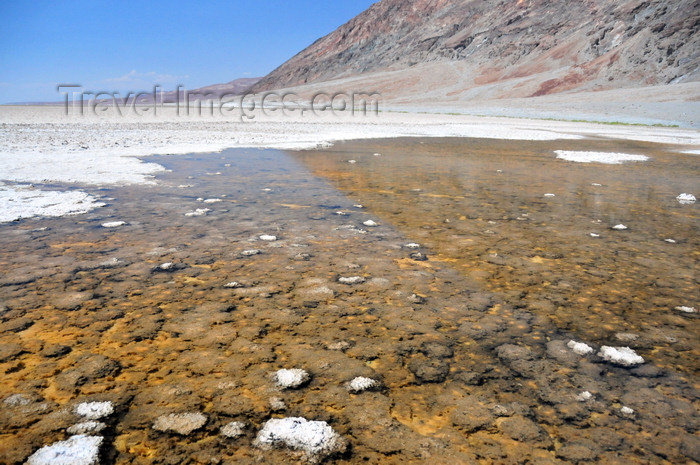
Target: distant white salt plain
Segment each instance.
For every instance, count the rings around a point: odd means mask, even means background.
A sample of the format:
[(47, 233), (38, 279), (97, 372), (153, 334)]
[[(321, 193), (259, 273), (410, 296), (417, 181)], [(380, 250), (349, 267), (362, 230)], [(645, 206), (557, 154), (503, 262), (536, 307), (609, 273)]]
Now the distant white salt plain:
[[(143, 156), (215, 152), (234, 147), (251, 147), (299, 150), (326, 147), (337, 141), (365, 139), (404, 137), (454, 137), (544, 141), (568, 139), (582, 139), (587, 133), (577, 124), (482, 118), (463, 116), (385, 113), (380, 116), (347, 120), (331, 117), (310, 120), (300, 117), (256, 118), (254, 123), (222, 118), (187, 120), (169, 110), (155, 119), (134, 116), (106, 119), (95, 117), (66, 117), (62, 108), (8, 107), (0, 111), (0, 182), (17, 183), (72, 183), (79, 187), (155, 183), (155, 175), (165, 169), (160, 165), (139, 160)], [(22, 218), (33, 216), (55, 216), (59, 210), (58, 204), (52, 203), (47, 210), (38, 209), (36, 188), (31, 201), (27, 195), (9, 195), (17, 189), (6, 189), (0, 204), (0, 212), (12, 208)], [(696, 135), (681, 131), (656, 131), (653, 136), (668, 142), (697, 145)], [(67, 215), (96, 207), (99, 202), (89, 203), (86, 196), (80, 206), (72, 196), (61, 196)], [(636, 138), (650, 131), (616, 128), (611, 137)], [(46, 200), (56, 200), (55, 192), (46, 190)], [(610, 128), (589, 129), (609, 134)]]
[(600, 152), (578, 151), (570, 151), (558, 150), (554, 152), (557, 154), (557, 158), (572, 162), (583, 163), (621, 164), (627, 162), (641, 162), (649, 160), (648, 156), (622, 153)]

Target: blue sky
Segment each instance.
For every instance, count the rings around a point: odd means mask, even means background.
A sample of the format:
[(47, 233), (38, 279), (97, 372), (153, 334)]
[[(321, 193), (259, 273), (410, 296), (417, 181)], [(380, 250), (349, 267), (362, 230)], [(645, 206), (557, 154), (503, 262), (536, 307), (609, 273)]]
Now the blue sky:
[(58, 101), (63, 97), (55, 90), (58, 83), (80, 83), (86, 90), (118, 92), (150, 90), (154, 82), (162, 85), (164, 90), (174, 90), (178, 83), (189, 89), (240, 78), (265, 75), (320, 37), (332, 31), (366, 9), (378, 0), (297, 0), (163, 1), (39, 0), (31, 2), (0, 0), (0, 103), (31, 101)]

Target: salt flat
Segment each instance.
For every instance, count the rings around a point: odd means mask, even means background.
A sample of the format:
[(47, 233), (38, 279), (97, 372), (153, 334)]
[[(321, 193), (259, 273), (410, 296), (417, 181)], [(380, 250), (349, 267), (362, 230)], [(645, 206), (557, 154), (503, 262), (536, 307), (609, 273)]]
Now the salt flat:
[[(696, 150), (700, 145), (700, 132), (689, 129), (606, 125), (557, 121), (443, 114), (384, 112), (351, 115), (347, 112), (305, 112), (268, 109), (252, 111), (230, 108), (211, 113), (205, 109), (184, 114), (184, 109), (171, 106), (154, 108), (147, 106), (127, 109), (122, 112), (114, 108), (80, 114), (76, 108), (66, 109), (62, 106), (1, 106), (0, 114), (0, 180), (9, 183), (66, 183), (75, 187), (153, 183), (155, 174), (163, 170), (161, 166), (139, 160), (139, 156), (220, 151), (232, 147), (254, 147), (298, 150), (327, 146), (337, 141), (362, 139), (404, 137), (459, 137), (542, 141), (602, 137), (679, 145), (679, 150)], [(14, 212), (28, 199), (26, 195), (8, 195), (15, 191), (7, 184), (0, 208), (8, 212), (11, 204)], [(4, 221), (43, 214), (37, 203), (44, 190), (34, 187), (31, 209), (10, 219), (3, 217)], [(54, 187), (46, 196), (56, 199)], [(56, 211), (55, 203), (51, 202), (52, 211)]]

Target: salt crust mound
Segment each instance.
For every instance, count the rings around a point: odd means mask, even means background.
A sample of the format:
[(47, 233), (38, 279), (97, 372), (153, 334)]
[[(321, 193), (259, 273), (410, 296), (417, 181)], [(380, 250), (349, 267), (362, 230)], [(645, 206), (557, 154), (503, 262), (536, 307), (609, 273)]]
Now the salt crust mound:
[(625, 366), (633, 366), (645, 363), (644, 359), (640, 356), (632, 349), (628, 347), (618, 347), (602, 346), (598, 355), (605, 360), (618, 365)]
[(74, 410), (75, 414), (83, 417), (88, 420), (97, 420), (110, 415), (114, 412), (113, 404), (109, 401), (102, 402), (86, 402), (76, 405)]
[(586, 344), (581, 342), (577, 342), (573, 340), (570, 340), (567, 345), (573, 352), (579, 355), (587, 355), (593, 352), (593, 348), (592, 348)]
[(285, 446), (291, 449), (304, 452), (308, 459), (321, 458), (336, 452), (342, 451), (345, 447), (345, 441), (324, 421), (310, 421), (300, 417), (290, 417), (279, 419), (272, 419), (267, 421), (256, 437), (255, 445), (262, 448)]
[(280, 369), (273, 375), (278, 386), (285, 389), (292, 389), (300, 387), (310, 379), (310, 375), (305, 370), (299, 369)]
[(64, 441), (60, 441), (48, 446), (43, 447), (30, 456), (25, 465), (95, 465), (99, 464), (99, 448), (103, 441), (103, 437), (80, 435), (76, 435)]
[(625, 162), (641, 161), (645, 161), (650, 158), (646, 156), (620, 153), (592, 152), (558, 150), (554, 152), (557, 154), (557, 158), (572, 162), (585, 163), (621, 164)]
[(373, 389), (378, 387), (379, 383), (375, 380), (370, 378), (360, 376), (355, 378), (348, 383), (348, 390), (352, 392), (358, 393), (369, 389)]

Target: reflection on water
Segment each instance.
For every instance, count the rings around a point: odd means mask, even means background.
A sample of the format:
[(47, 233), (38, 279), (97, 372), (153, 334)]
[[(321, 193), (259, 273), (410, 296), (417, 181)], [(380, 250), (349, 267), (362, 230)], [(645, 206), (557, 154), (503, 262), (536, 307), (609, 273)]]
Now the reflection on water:
[[(340, 144), (323, 155), (313, 151), (293, 155), (333, 184), (414, 239), (428, 246), (438, 260), (447, 260), (460, 272), (478, 281), (512, 305), (532, 309), (552, 319), (560, 331), (600, 344), (613, 342), (617, 333), (633, 332), (639, 335), (636, 347), (654, 351), (655, 362), (683, 372), (698, 374), (699, 365), (696, 323), (673, 308), (699, 302), (700, 217), (696, 205), (680, 205), (675, 198), (679, 193), (697, 191), (700, 175), (696, 156), (668, 153), (650, 144), (601, 141), (569, 142), (525, 142), (470, 140), (417, 141), (408, 139), (388, 142), (378, 141)], [(558, 148), (636, 153), (651, 156), (653, 161), (620, 165), (576, 164), (556, 159), (552, 151)], [(624, 232), (610, 229), (618, 223), (629, 227)]]
[[(103, 463), (297, 463), (297, 457), (286, 450), (263, 451), (252, 446), (256, 432), (269, 417), (298, 416), (327, 422), (350, 443), (345, 453), (328, 459), (337, 463), (676, 463), (699, 459), (696, 316), (673, 310), (678, 305), (697, 306), (697, 206), (680, 206), (673, 197), (697, 185), (697, 170), (690, 157), (671, 156), (649, 145), (629, 149), (653, 155), (652, 161), (634, 166), (575, 165), (552, 159), (552, 149), (621, 147), (617, 143), (601, 141), (555, 144), (436, 140), (346, 142), (330, 150), (288, 154), (267, 150), (233, 150), (218, 154), (152, 159), (169, 167), (157, 187), (116, 188), (94, 192), (113, 198), (108, 207), (81, 216), (0, 226), (3, 243), (0, 252), (0, 369), (3, 373), (0, 412), (0, 463), (21, 463), (37, 448), (68, 437), (66, 429), (79, 421), (71, 412), (77, 402), (110, 399), (117, 408), (104, 429)], [(634, 347), (649, 362), (626, 369), (573, 353), (565, 344), (570, 340)], [(208, 423), (188, 436), (154, 431), (151, 425), (161, 414), (203, 412)], [(303, 368), (313, 375), (310, 383), (298, 390), (279, 390), (270, 375), (280, 368)], [(359, 375), (381, 381), (381, 390), (352, 393), (345, 384)], [(220, 435), (220, 428), (233, 420), (247, 423), (244, 435), (234, 440)], [(103, 229), (101, 223), (120, 220), (129, 223), (121, 228)], [(338, 279), (358, 276), (365, 281), (346, 285)], [(626, 232), (608, 229), (619, 222), (630, 227)], [(278, 241), (260, 241), (261, 234), (277, 235)]]

